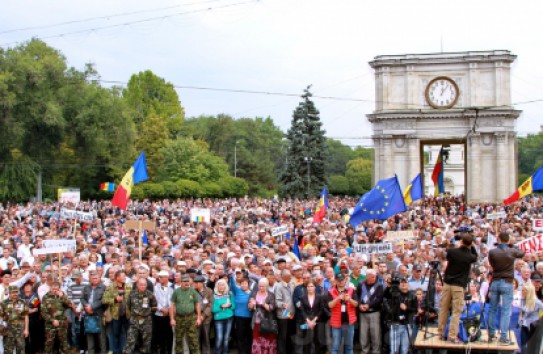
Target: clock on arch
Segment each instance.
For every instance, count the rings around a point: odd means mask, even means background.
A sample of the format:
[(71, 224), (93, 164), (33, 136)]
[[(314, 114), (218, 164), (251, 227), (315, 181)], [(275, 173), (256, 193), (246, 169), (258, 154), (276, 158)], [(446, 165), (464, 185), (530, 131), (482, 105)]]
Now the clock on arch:
[(458, 86), (456, 82), (450, 78), (445, 76), (440, 76), (431, 80), (426, 87), (425, 94), (426, 100), (428, 104), (432, 107), (436, 109), (448, 109), (454, 107), (458, 100), (459, 96), (459, 90)]

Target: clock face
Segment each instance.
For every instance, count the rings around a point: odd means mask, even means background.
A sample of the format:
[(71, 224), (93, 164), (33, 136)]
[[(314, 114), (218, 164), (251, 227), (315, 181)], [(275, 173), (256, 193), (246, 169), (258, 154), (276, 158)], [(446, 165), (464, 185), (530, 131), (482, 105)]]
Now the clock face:
[(428, 103), (431, 107), (438, 109), (445, 109), (452, 108), (456, 104), (459, 97), (459, 90), (457, 84), (451, 79), (447, 77), (436, 77), (429, 82), (426, 88), (425, 96)]

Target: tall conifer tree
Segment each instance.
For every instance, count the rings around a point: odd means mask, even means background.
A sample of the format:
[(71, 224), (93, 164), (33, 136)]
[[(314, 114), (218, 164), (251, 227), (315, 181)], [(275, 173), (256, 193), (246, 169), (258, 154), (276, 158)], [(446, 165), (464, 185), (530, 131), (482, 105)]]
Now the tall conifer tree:
[(293, 114), (291, 127), (287, 133), (287, 153), (285, 166), (280, 175), (281, 189), (280, 194), (284, 197), (288, 197), (309, 198), (318, 197), (323, 186), (326, 185), (326, 178), (324, 165), (327, 152), (325, 141), (325, 132), (322, 128), (322, 124), (320, 120), (319, 112), (311, 99), (310, 85), (304, 91), (301, 101)]

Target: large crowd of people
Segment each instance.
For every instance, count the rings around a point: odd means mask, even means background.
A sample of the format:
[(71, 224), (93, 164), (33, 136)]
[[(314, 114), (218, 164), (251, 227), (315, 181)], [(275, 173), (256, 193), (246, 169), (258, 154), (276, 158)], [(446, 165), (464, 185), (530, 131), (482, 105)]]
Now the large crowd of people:
[[(514, 245), (537, 234), (531, 222), (543, 216), (543, 199), (534, 196), (510, 206), (480, 203), (468, 204), (460, 197), (425, 198), (412, 204), (407, 211), (385, 220), (368, 220), (352, 228), (348, 215), (358, 200), (347, 197), (330, 197), (324, 221), (315, 224), (312, 218), (319, 200), (237, 198), (220, 200), (132, 201), (125, 212), (113, 207), (109, 201), (89, 201), (67, 206), (56, 203), (0, 204), (0, 242), (2, 247), (0, 297), (1, 334), (0, 353), (144, 353), (225, 354), (235, 348), (239, 354), (300, 354), (352, 354), (356, 346), (363, 354), (408, 353), (418, 334), (431, 328), (442, 339), (459, 345), (467, 340), (465, 314), (473, 313), (482, 328), (488, 328), (489, 339), (500, 346), (518, 342), (523, 353), (541, 352), (541, 332), (543, 260), (535, 253), (525, 254)], [(45, 240), (75, 240), (76, 249), (58, 254), (33, 251), (43, 249)], [(151, 221), (155, 226), (144, 234), (124, 226), (128, 220)], [(93, 218), (65, 219), (62, 208), (78, 210)], [(210, 220), (190, 218), (193, 208), (209, 209)], [(390, 243), (392, 252), (380, 253), (381, 248), (361, 246)]]

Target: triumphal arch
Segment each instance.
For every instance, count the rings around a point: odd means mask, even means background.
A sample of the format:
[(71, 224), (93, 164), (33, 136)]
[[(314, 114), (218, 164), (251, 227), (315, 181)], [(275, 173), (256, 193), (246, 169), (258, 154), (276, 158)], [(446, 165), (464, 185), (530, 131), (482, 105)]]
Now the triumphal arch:
[[(375, 71), (376, 104), (374, 112), (366, 116), (372, 125), (375, 154), (374, 181), (397, 174), (402, 188), (406, 187), (417, 174), (422, 172), (426, 183), (431, 183), (428, 173), (424, 174), (424, 147), (430, 145), (463, 144), (463, 152), (465, 193), (468, 201), (501, 201), (517, 188), (516, 121), (521, 112), (511, 106), (510, 70), (516, 56), (505, 50), (456, 52), (448, 53), (389, 55), (378, 56), (369, 64)], [(445, 178), (447, 178), (447, 165), (445, 165)]]

